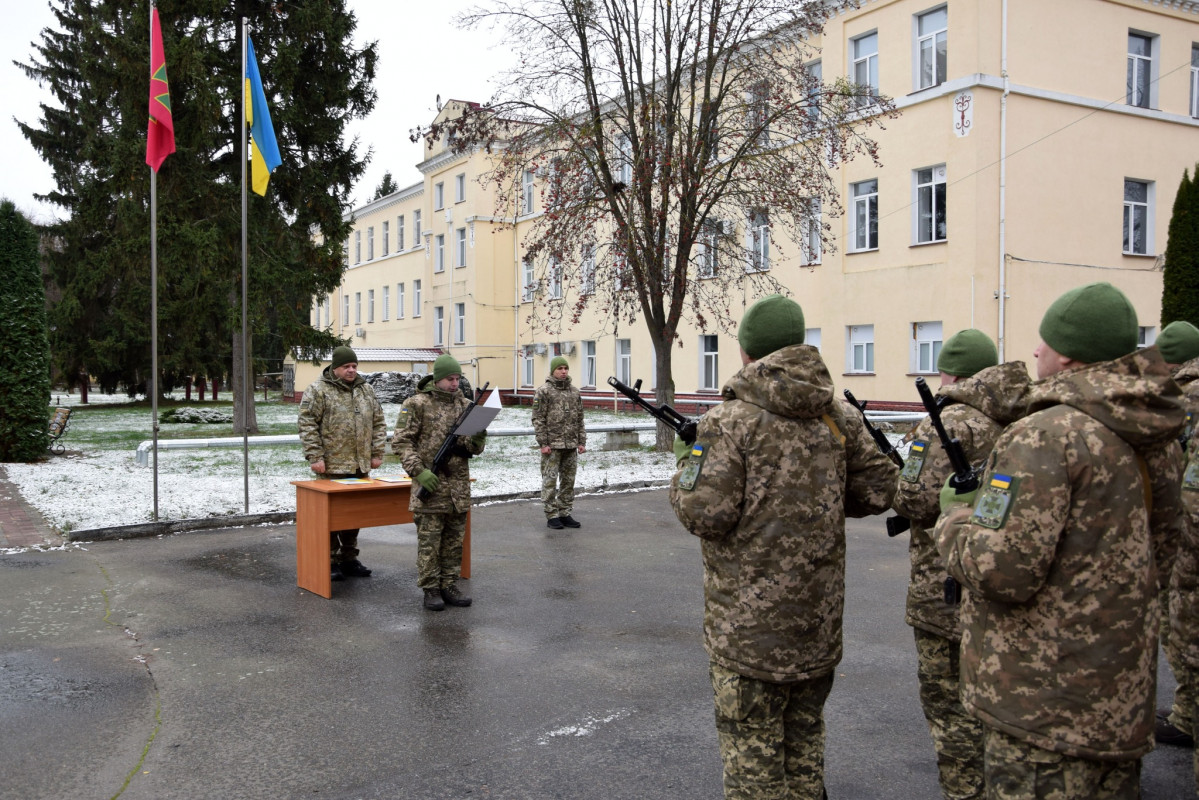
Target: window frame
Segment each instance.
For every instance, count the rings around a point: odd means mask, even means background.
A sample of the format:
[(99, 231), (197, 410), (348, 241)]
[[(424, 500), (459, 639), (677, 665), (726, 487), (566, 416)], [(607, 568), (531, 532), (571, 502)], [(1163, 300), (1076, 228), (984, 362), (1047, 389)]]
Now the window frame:
[(396, 320), (405, 319), (405, 282), (397, 282), (396, 307)]
[(367, 261), (373, 261), (375, 257), (374, 242), (375, 239), (374, 234), (374, 225), (367, 227)]
[(1193, 118), (1199, 118), (1199, 44), (1193, 43), (1191, 51), (1190, 86), (1190, 116)]
[(435, 182), (433, 189), (433, 206), (434, 210), (441, 210), (445, 208), (444, 197), (444, 181)]
[(397, 215), (397, 245), (396, 247), (397, 253), (405, 251), (405, 246), (404, 242), (405, 236), (405, 222), (404, 215)]
[(382, 312), (381, 321), (390, 321), (390, 285), (385, 283), (382, 287), (382, 291), (380, 307)]
[(414, 248), (421, 246), (422, 226), (422, 212), (419, 208), (412, 211), (413, 218)]
[(455, 237), (455, 267), (460, 268), (466, 267), (466, 258), (467, 248), (466, 231), (465, 227), (456, 228)]
[(417, 318), (422, 316), (422, 311), (421, 307), (422, 301), (422, 279), (413, 279), (413, 317)]
[(770, 270), (770, 225), (768, 209), (752, 209), (747, 216), (747, 241), (749, 252), (749, 257), (746, 269), (747, 273), (765, 272)]
[[(1157, 87), (1158, 35), (1133, 29), (1129, 29), (1128, 34), (1126, 61), (1126, 104), (1137, 108), (1152, 109), (1157, 107)], [(1133, 38), (1142, 40), (1146, 43), (1148, 54), (1133, 53)]]
[(444, 328), (445, 316), (445, 310), (444, 306), (434, 306), (433, 331), (434, 346), (439, 347), (445, 346), (445, 332)]
[[(854, 98), (855, 105), (860, 108), (867, 108), (876, 104), (876, 98), (880, 95), (879, 80), (879, 33), (876, 29), (851, 38), (849, 50), (850, 54), (850, 72), (851, 80), (856, 86), (868, 86), (871, 94), (864, 96), (859, 95)], [(859, 48), (873, 38), (873, 50), (869, 52), (860, 52)], [(858, 79), (863, 76), (865, 80)]]
[(532, 302), (535, 298), (537, 286), (534, 267), (531, 261), (526, 260), (522, 260), (521, 265), (521, 276), (522, 280), (521, 289), (521, 302)]
[(807, 199), (808, 210), (801, 219), (801, 228), (800, 233), (802, 245), (800, 262), (802, 266), (814, 266), (822, 263), (823, 250), (822, 233), (822, 200), (818, 197)]
[(625, 338), (617, 338), (615, 342), (616, 372), (619, 380), (627, 385), (632, 384), (631, 353), (631, 339)]
[(354, 293), (354, 325), (362, 325), (362, 296), (360, 291)]
[[(932, 375), (939, 374), (937, 363), (944, 342), (942, 321), (923, 321), (912, 323), (912, 348), (910, 356), (910, 369), (913, 374)], [(926, 353), (928, 358), (927, 365), (925, 361)]]
[(596, 348), (597, 344), (595, 340), (585, 340), (583, 343), (583, 372), (584, 386), (594, 388), (598, 377), (597, 360)]
[(361, 254), (362, 252), (362, 233), (361, 229), (357, 229), (354, 231), (355, 239), (355, 264), (358, 264), (362, 262)]
[(534, 213), (535, 203), (534, 204), (535, 192), (535, 172), (531, 169), (525, 169), (522, 174), (521, 193), (521, 215), (529, 215)]
[(443, 273), (445, 270), (445, 260), (444, 256), (445, 244), (445, 234), (437, 234), (434, 238), (434, 273)]
[(390, 231), (390, 224), (389, 220), (383, 220), (381, 223), (381, 242), (382, 246), (381, 251), (381, 256), (385, 257), (389, 255)]
[(455, 176), (455, 202), (460, 203), (465, 201), (465, 187), (466, 177), (465, 173), (461, 173)]
[[(1154, 244), (1153, 237), (1155, 182), (1132, 178), (1124, 178), (1123, 221), (1123, 231), (1122, 254), (1133, 256), (1147, 256), (1154, 255)], [(1136, 250), (1135, 233), (1130, 236), (1130, 231), (1135, 225), (1137, 208), (1143, 209), (1143, 251)], [(1145, 188), (1145, 200), (1128, 199), (1129, 184), (1136, 184)], [(1130, 221), (1130, 213), (1133, 217)]]
[[(850, 183), (850, 198), (851, 212), (849, 216), (849, 246), (846, 252), (853, 253), (876, 251), (879, 249), (878, 218), (879, 178), (873, 178)], [(861, 205), (866, 211), (866, 222), (865, 245), (860, 247), (859, 241), (863, 239), (861, 228), (858, 223)], [(869, 184), (873, 184), (873, 189), (859, 193), (859, 187), (865, 187)]]
[(373, 288), (367, 290), (367, 323), (374, 323), (375, 295), (375, 291)]
[(454, 335), (453, 339), (455, 344), (464, 345), (466, 340), (465, 328), (466, 326), (466, 305), (463, 301), (455, 304), (454, 314), (455, 314), (453, 323), (454, 327)]
[(714, 334), (701, 334), (699, 343), (700, 359), (699, 372), (700, 380), (699, 391), (716, 391), (720, 390), (719, 375), (719, 337)]
[[(913, 193), (913, 244), (933, 244), (947, 242), (947, 165), (943, 163), (934, 166), (921, 168), (912, 171)], [(923, 173), (928, 173), (928, 181), (923, 180)], [(928, 212), (924, 211), (926, 199), (928, 204)]]
[[(914, 90), (918, 91), (942, 85), (947, 79), (948, 44), (947, 40), (948, 28), (948, 5), (941, 5), (915, 15), (913, 19), (914, 47), (913, 65), (915, 70), (914, 83)], [(945, 15), (943, 27), (931, 29), (926, 33), (922, 33), (921, 29), (925, 20), (939, 14)], [(931, 55), (931, 82), (926, 82), (925, 43), (931, 43), (931, 47), (927, 50)], [(943, 46), (938, 50), (938, 44)]]
[[(846, 374), (874, 374), (874, 324), (867, 325), (846, 325)], [(862, 354), (861, 362), (862, 366), (858, 367), (859, 360), (858, 356), (859, 348)]]

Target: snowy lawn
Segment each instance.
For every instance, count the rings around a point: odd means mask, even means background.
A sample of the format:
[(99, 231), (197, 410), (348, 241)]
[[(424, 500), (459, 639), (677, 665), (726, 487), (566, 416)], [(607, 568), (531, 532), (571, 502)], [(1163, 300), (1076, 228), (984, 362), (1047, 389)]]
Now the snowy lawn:
[[(153, 469), (135, 464), (137, 443), (152, 438), (149, 404), (132, 405), (126, 397), (91, 394), (88, 406), (77, 405), (78, 395), (52, 395), (57, 404), (74, 406), (69, 429), (63, 440), (69, 452), (34, 464), (4, 464), (9, 479), (52, 525), (65, 532), (148, 522), (153, 520)], [(246, 514), (242, 447), (211, 449), (161, 450), (158, 459), (158, 504), (160, 521)], [(668, 481), (674, 470), (673, 454), (653, 452), (653, 431), (641, 431), (639, 449), (603, 451), (604, 433), (591, 434), (587, 453), (580, 457), (577, 491), (647, 481)], [(489, 437), (486, 452), (472, 461), (473, 493), (477, 499), (540, 491), (539, 453), (531, 436), (495, 436)], [(297, 446), (250, 446), (249, 451), (249, 514), (295, 511), (295, 490), (289, 481), (313, 478)], [(296, 434), (297, 404), (256, 399), (260, 434)], [(234, 436), (230, 424), (161, 424), (159, 440)], [(531, 428), (531, 410), (528, 406), (503, 409), (489, 429)], [(588, 410), (587, 425), (650, 421), (647, 416)], [(401, 474), (398, 459), (389, 452), (378, 474)], [(399, 404), (383, 404), (389, 431), (393, 428), (399, 412)], [(230, 409), (230, 403), (206, 403), (193, 406)]]

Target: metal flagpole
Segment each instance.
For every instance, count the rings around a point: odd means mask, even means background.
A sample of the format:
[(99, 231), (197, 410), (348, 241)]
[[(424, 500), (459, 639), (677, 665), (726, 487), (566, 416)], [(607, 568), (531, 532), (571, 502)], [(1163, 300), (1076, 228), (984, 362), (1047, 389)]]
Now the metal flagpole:
[[(157, 215), (156, 188), (156, 170), (151, 166), (151, 177), (150, 211), (151, 215), (151, 288), (152, 316), (151, 323), (152, 357), (151, 397), (152, 419), (153, 512), (152, 519), (157, 522), (159, 509), (158, 486), (158, 434), (159, 430), (158, 409), (159, 389), (158, 385), (157, 310)], [(154, 3), (150, 5), (150, 40), (153, 41), (154, 33), (153, 29)]]
[(247, 171), (249, 131), (246, 124), (247, 120), (246, 107), (248, 102), (246, 87), (247, 65), (247, 18), (241, 17), (242, 43), (241, 52), (242, 67), (241, 86), (243, 99), (240, 123), (242, 154), (241, 162), (242, 246), (242, 318), (241, 339), (242, 343), (243, 461), (244, 505), (246, 515), (249, 511), (248, 449), (248, 420), (249, 412), (248, 379), (247, 375), (249, 355), (248, 348), (248, 239), (247, 234), (248, 218)]

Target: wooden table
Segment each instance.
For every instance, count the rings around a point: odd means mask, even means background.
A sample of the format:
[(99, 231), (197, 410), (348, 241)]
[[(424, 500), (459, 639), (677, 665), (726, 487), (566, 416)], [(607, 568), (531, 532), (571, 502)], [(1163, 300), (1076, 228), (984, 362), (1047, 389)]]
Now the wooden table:
[[(414, 522), (409, 508), (411, 481), (397, 483), (374, 481), (368, 484), (340, 484), (330, 480), (292, 481), (296, 488), (297, 586), (329, 599), (332, 592), (329, 531), (408, 523)], [(461, 578), (470, 579), (470, 515), (468, 511), (462, 557)]]

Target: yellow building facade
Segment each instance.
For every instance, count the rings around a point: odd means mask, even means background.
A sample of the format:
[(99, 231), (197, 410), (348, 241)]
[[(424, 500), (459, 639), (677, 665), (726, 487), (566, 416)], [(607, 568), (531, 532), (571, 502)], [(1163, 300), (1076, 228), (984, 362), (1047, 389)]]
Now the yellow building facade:
[[(1163, 258), (1172, 203), (1183, 172), (1199, 163), (1199, 3), (1186, 0), (863, 0), (859, 8), (835, 13), (826, 26), (815, 64), (826, 82), (842, 74), (893, 99), (901, 116), (870, 132), (878, 142), (882, 167), (860, 158), (836, 172), (844, 215), (827, 219), (836, 245), (807, 264), (772, 240), (769, 269), (804, 308), (810, 343), (819, 347), (836, 383), (864, 400), (915, 402), (914, 376), (933, 375), (941, 342), (962, 328), (977, 327), (996, 339), (1003, 359), (1031, 362), (1040, 318), (1055, 297), (1075, 286), (1103, 279), (1123, 289), (1137, 308), (1143, 343), (1152, 343), (1159, 328)], [(531, 293), (520, 257), (522, 230), (539, 210), (537, 192), (525, 193), (501, 231), (492, 194), (475, 180), (490, 163), (481, 151), (457, 157), (440, 144), (426, 149), (422, 182), (355, 210), (343, 285), (314, 309), (314, 323), (351, 338), (366, 370), (420, 368), (440, 351), (453, 353), (470, 379), (527, 396), (544, 380), (554, 354), (568, 357), (576, 385), (596, 399), (609, 398), (608, 375), (654, 384), (654, 355), (643, 321), (614, 332), (587, 311), (571, 328), (550, 336), (531, 322), (536, 304), (557, 302), (552, 285)], [(735, 333), (683, 326), (672, 364), (679, 399), (713, 396), (741, 364)], [(295, 390), (302, 391), (319, 369), (299, 364)], [(390, 358), (402, 349), (412, 360), (372, 360), (374, 351)]]

